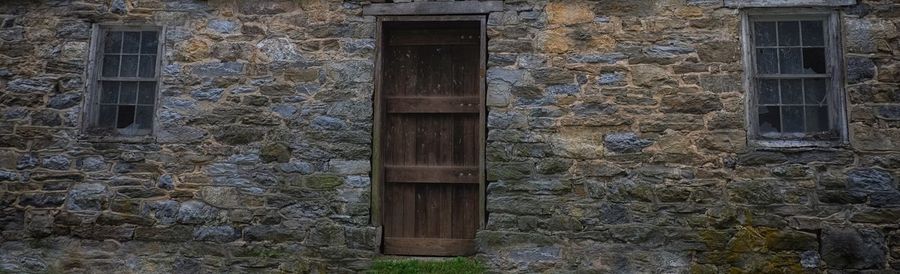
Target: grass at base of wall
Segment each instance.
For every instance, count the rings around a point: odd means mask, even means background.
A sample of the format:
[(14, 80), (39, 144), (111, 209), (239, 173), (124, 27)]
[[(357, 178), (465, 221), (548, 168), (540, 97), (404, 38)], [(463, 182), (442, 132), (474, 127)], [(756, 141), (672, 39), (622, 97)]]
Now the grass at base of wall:
[(441, 273), (456, 274), (485, 273), (485, 268), (478, 261), (467, 258), (458, 257), (451, 259), (443, 260), (425, 261), (410, 259), (395, 260), (389, 259), (383, 259), (374, 261), (372, 267), (369, 273), (376, 274), (394, 274), (421, 273), (436, 274)]

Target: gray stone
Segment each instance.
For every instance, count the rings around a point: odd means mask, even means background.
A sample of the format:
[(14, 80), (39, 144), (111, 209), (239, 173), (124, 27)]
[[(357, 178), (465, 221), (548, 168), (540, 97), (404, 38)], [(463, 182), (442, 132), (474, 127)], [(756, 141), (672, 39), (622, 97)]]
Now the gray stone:
[(194, 229), (194, 240), (200, 241), (223, 242), (231, 242), (238, 239), (240, 236), (240, 231), (230, 226), (211, 226), (209, 227), (198, 227)]
[(80, 160), (79, 166), (81, 170), (90, 172), (95, 171), (100, 171), (106, 169), (108, 166), (106, 162), (104, 161), (102, 157), (98, 156), (90, 156)]
[(508, 258), (522, 269), (527, 269), (530, 265), (539, 264), (557, 261), (561, 259), (562, 253), (561, 248), (554, 246), (546, 246), (542, 247), (531, 247), (517, 248), (509, 251)]
[(575, 85), (550, 85), (552, 86), (547, 86), (546, 91), (548, 93), (554, 95), (573, 95), (579, 93), (580, 89), (579, 86)]
[(54, 156), (44, 157), (42, 160), (41, 166), (45, 168), (57, 170), (65, 170), (69, 169), (70, 165), (70, 161), (67, 157), (60, 155), (52, 155)]
[(233, 76), (237, 76), (242, 74), (244, 69), (244, 64), (236, 62), (215, 62), (213, 63), (209, 63), (194, 65), (191, 66), (192, 73), (202, 77), (212, 77)]
[(197, 258), (193, 258), (177, 257), (172, 267), (173, 273), (178, 274), (185, 274), (198, 273), (202, 272), (202, 264), (201, 260)]
[(312, 129), (325, 130), (338, 130), (343, 129), (348, 126), (346, 124), (343, 120), (334, 117), (324, 116), (318, 116), (313, 119), (312, 124)]
[(603, 86), (623, 86), (627, 85), (626, 76), (624, 72), (612, 72), (610, 73), (602, 73), (598, 78), (598, 85)]
[(283, 172), (290, 173), (311, 174), (314, 170), (313, 166), (307, 162), (295, 162), (291, 161), (291, 162), (279, 164), (277, 167), (278, 170)]
[(293, 229), (283, 226), (261, 225), (254, 225), (243, 228), (244, 239), (247, 241), (269, 241), (273, 242), (296, 241), (300, 241), (306, 236), (306, 232), (298, 229)]
[(113, 0), (111, 4), (110, 5), (110, 12), (120, 14), (127, 14), (128, 12), (128, 5), (126, 1), (127, 0)]
[(15, 93), (39, 93), (44, 94), (52, 92), (55, 87), (55, 85), (50, 78), (35, 78), (29, 79), (22, 78), (9, 81), (6, 85), (6, 90)]
[[(160, 225), (169, 225), (173, 224), (178, 220), (180, 211), (178, 202), (173, 200), (158, 200), (156, 201), (151, 201), (146, 204), (143, 209), (142, 214), (153, 217)], [(194, 221), (196, 220), (190, 219), (188, 221)]]
[(521, 83), (524, 79), (524, 71), (522, 70), (507, 69), (499, 68), (490, 68), (487, 72), (487, 78), (486, 76), (488, 82), (501, 81), (513, 85), (517, 85)]
[(35, 154), (27, 153), (26, 154), (22, 154), (19, 158), (16, 163), (16, 168), (21, 170), (22, 169), (26, 169), (35, 167), (38, 165), (39, 161)]
[(157, 141), (161, 143), (192, 143), (197, 142), (207, 136), (207, 132), (203, 130), (191, 127), (182, 127), (173, 127), (165, 128), (161, 130), (157, 133)]
[(269, 60), (277, 62), (292, 62), (301, 61), (304, 59), (298, 51), (294, 43), (287, 39), (288, 38), (273, 38), (265, 39), (257, 43), (256, 46)]
[(882, 106), (878, 107), (877, 114), (879, 118), (890, 120), (900, 120), (900, 105), (889, 105), (885, 106)]
[(373, 76), (374, 70), (373, 63), (368, 61), (345, 61), (341, 62), (329, 63), (326, 67), (326, 76), (334, 83), (336, 88), (344, 88), (356, 83), (367, 83), (371, 81)]
[(210, 101), (214, 102), (220, 99), (225, 89), (219, 88), (209, 88), (207, 89), (201, 89), (195, 90), (191, 92), (191, 97), (197, 100), (204, 101)]
[(863, 57), (848, 57), (847, 60), (847, 83), (852, 84), (861, 83), (871, 79), (875, 76), (876, 65), (874, 63), (871, 59)]
[(99, 211), (103, 209), (107, 203), (107, 200), (110, 195), (105, 185), (98, 183), (83, 183), (74, 185), (67, 194), (66, 203), (66, 209), (72, 211)]
[(681, 41), (668, 41), (663, 44), (658, 44), (650, 47), (645, 50), (645, 52), (648, 56), (660, 58), (668, 58), (691, 53), (695, 51), (693, 47), (689, 44)]
[(38, 208), (55, 208), (61, 206), (65, 200), (66, 196), (65, 193), (40, 192), (38, 193), (31, 193), (23, 194), (19, 199), (18, 205), (23, 206), (30, 206)]
[(346, 241), (343, 227), (331, 222), (325, 221), (319, 221), (311, 230), (309, 235), (303, 243), (312, 246), (325, 246), (344, 245)]
[(19, 176), (17, 173), (9, 171), (4, 170), (0, 170), (0, 181), (14, 181), (18, 180)]
[(160, 188), (170, 190), (174, 189), (175, 185), (174, 178), (171, 174), (165, 174), (160, 176), (157, 180), (157, 187)]
[(879, 230), (864, 228), (840, 228), (828, 227), (823, 230), (821, 238), (822, 245), (821, 250), (822, 260), (828, 269), (882, 269), (885, 262), (886, 256), (884, 248), (885, 242), (884, 236)]
[(80, 103), (81, 99), (81, 95), (74, 93), (65, 93), (50, 98), (48, 103), (48, 107), (56, 109), (66, 109), (75, 106)]
[(612, 203), (608, 203), (600, 206), (598, 210), (599, 216), (599, 220), (601, 224), (621, 224), (628, 223), (632, 222), (632, 217), (629, 211), (622, 204)]
[(607, 134), (604, 138), (604, 145), (607, 150), (618, 153), (631, 153), (640, 152), (644, 148), (653, 144), (653, 142), (645, 139), (640, 139), (633, 133), (628, 132), (626, 133), (615, 133)]
[(59, 126), (63, 125), (63, 121), (59, 113), (53, 110), (49, 109), (44, 109), (36, 112), (32, 114), (32, 124), (40, 126)]
[(226, 34), (235, 32), (238, 28), (238, 24), (232, 21), (228, 20), (216, 19), (211, 19), (207, 24), (207, 28), (211, 30), (219, 33)]
[(217, 219), (218, 213), (219, 210), (208, 205), (200, 201), (191, 200), (181, 204), (177, 212), (176, 218), (179, 223), (184, 224), (202, 224), (210, 222)]
[(4, 112), (4, 113), (3, 117), (8, 120), (12, 120), (19, 119), (27, 117), (30, 112), (27, 108), (22, 107), (18, 107), (12, 106), (14, 107), (8, 107)]
[(332, 160), (328, 162), (328, 171), (338, 174), (368, 174), (371, 168), (370, 161), (366, 160)]
[(891, 174), (883, 170), (868, 168), (859, 168), (851, 170), (847, 174), (847, 188), (852, 191), (869, 192), (890, 192), (897, 191), (897, 186)]
[(806, 251), (802, 253), (801, 254), (801, 265), (805, 268), (818, 268), (821, 260), (818, 252), (814, 251)]
[(566, 59), (571, 63), (598, 63), (613, 64), (621, 60), (625, 60), (627, 57), (625, 54), (616, 52), (617, 53), (601, 54), (579, 54), (569, 55)]
[(709, 92), (718, 93), (731, 92), (742, 91), (742, 81), (740, 76), (732, 74), (725, 74), (723, 75), (701, 75), (699, 84), (705, 91)]

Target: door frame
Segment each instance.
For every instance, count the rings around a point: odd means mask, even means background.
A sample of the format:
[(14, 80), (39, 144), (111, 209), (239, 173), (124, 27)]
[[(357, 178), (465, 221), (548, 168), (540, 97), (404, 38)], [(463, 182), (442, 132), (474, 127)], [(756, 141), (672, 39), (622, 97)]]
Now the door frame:
[(375, 90), (373, 99), (374, 111), (372, 168), (371, 221), (378, 229), (382, 229), (384, 193), (383, 147), (381, 135), (386, 112), (383, 98), (382, 83), (383, 73), (382, 69), (383, 59), (383, 52), (386, 42), (383, 35), (385, 22), (451, 21), (477, 21), (480, 25), (480, 50), (478, 80), (479, 78), (479, 89), (478, 94), (481, 106), (479, 114), (478, 146), (479, 146), (478, 158), (480, 162), (478, 176), (479, 183), (478, 198), (478, 209), (479, 229), (484, 229), (486, 211), (485, 204), (486, 200), (485, 193), (486, 185), (485, 160), (486, 122), (487, 117), (486, 96), (486, 51), (487, 47), (486, 28), (487, 15), (428, 15), (426, 16), (378, 16), (376, 20), (376, 34), (374, 86)]

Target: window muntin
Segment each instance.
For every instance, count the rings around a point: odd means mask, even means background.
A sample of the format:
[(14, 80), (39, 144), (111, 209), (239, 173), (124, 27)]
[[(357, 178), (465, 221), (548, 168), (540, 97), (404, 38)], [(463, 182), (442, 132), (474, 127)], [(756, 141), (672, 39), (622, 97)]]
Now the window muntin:
[(783, 140), (831, 140), (838, 137), (834, 107), (834, 89), (832, 82), (833, 72), (830, 54), (834, 54), (828, 36), (828, 16), (782, 16), (773, 17), (749, 16), (750, 40), (748, 44), (752, 58), (751, 75), (750, 79), (754, 94), (751, 111), (755, 123), (754, 132), (758, 139)]
[(154, 27), (109, 27), (101, 29), (97, 52), (96, 76), (92, 125), (92, 131), (128, 136), (147, 135), (152, 132), (159, 72), (160, 46), (161, 29)]

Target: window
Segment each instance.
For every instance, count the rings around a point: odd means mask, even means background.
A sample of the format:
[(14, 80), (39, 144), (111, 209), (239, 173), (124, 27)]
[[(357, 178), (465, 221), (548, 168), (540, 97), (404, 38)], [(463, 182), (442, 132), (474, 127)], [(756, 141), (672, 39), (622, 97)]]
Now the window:
[(89, 133), (117, 136), (133, 136), (148, 135), (152, 132), (158, 85), (161, 50), (161, 29), (157, 27), (103, 26), (97, 32), (96, 46), (93, 66), (94, 70), (90, 112)]
[(840, 60), (840, 49), (835, 38), (837, 17), (830, 14), (812, 14), (794, 15), (766, 12), (759, 15), (752, 13), (745, 16), (745, 53), (747, 62), (748, 84), (750, 91), (748, 109), (751, 130), (750, 135), (753, 139), (771, 144), (787, 144), (804, 145), (826, 142), (843, 141), (846, 129), (844, 117)]

